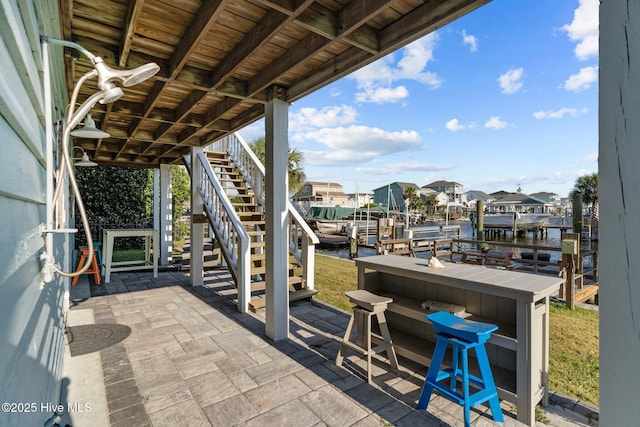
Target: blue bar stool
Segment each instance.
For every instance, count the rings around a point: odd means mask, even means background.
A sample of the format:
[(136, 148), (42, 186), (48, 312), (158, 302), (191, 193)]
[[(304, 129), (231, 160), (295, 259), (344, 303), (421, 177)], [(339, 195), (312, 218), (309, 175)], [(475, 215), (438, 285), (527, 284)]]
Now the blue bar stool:
[[(498, 328), (496, 325), (467, 320), (446, 312), (437, 312), (427, 316), (436, 332), (437, 341), (432, 360), (424, 384), (417, 408), (426, 410), (432, 393), (435, 389), (440, 394), (457, 403), (464, 406), (465, 426), (470, 426), (470, 408), (488, 401), (495, 422), (504, 422), (504, 420), (486, 351), (484, 344)], [(480, 372), (480, 377), (470, 374), (469, 369), (468, 352), (474, 348)], [(446, 350), (448, 345), (452, 345), (452, 368), (441, 369)], [(457, 379), (462, 379), (462, 393), (457, 390)], [(470, 394), (470, 383), (480, 390)], [(448, 378), (450, 381), (449, 385), (441, 383)]]

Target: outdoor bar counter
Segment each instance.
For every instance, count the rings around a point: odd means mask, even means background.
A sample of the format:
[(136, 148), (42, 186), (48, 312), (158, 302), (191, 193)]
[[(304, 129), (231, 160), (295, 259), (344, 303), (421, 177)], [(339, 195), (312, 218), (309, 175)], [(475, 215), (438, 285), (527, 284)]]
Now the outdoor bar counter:
[(452, 304), (465, 310), (460, 315), (468, 319), (492, 323), (500, 326), (486, 346), (500, 398), (516, 404), (518, 420), (529, 425), (535, 424), (535, 407), (537, 403), (547, 404), (547, 383), (549, 359), (549, 296), (556, 294), (563, 279), (554, 277), (458, 263), (442, 262), (445, 268), (428, 267), (428, 259), (390, 255), (380, 255), (355, 259), (358, 270), (358, 288), (391, 297), (394, 301), (387, 309), (387, 319), (395, 349), (397, 353), (426, 366), (430, 364), (435, 342), (434, 333), (426, 317), (431, 311), (423, 308), (423, 303), (430, 301), (432, 306), (446, 307)]

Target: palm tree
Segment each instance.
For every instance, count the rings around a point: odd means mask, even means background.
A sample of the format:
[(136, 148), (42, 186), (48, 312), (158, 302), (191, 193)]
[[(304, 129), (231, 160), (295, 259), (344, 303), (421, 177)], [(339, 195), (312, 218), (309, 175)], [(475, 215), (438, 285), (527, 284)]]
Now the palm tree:
[(428, 198), (427, 199), (426, 204), (429, 209), (430, 206), (431, 215), (435, 215), (435, 210), (438, 203), (438, 201), (437, 194), (433, 193), (426, 197)]
[(599, 216), (598, 211), (598, 177), (597, 173), (591, 173), (593, 174), (584, 175), (577, 178), (573, 189), (570, 194), (571, 197), (576, 194), (580, 195), (582, 202), (591, 207), (591, 211), (592, 227), (597, 228)]
[(407, 187), (403, 189), (403, 194), (402, 196), (405, 201), (405, 205), (407, 209), (411, 209), (412, 207), (412, 203), (416, 196), (416, 189), (413, 187)]
[[(288, 152), (288, 191), (294, 194), (302, 189), (306, 180), (306, 175), (303, 169), (304, 157), (304, 153), (297, 148), (293, 148), (289, 147)], [(249, 144), (251, 149), (263, 164), (266, 162), (266, 141), (265, 137), (258, 137)]]

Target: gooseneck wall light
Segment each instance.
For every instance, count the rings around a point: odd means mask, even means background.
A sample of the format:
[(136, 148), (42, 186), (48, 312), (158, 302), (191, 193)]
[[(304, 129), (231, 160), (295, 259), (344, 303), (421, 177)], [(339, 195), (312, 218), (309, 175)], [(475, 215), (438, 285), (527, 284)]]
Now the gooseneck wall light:
[(74, 146), (73, 149), (75, 150), (77, 149), (82, 151), (82, 157), (80, 158), (74, 158), (74, 160), (76, 160), (74, 164), (76, 167), (94, 167), (98, 164), (90, 160), (87, 154), (83, 148), (79, 146)]
[[(105, 64), (102, 58), (96, 56), (77, 43), (41, 35), (44, 73), (44, 81), (46, 156), (46, 223), (42, 230), (45, 235), (45, 251), (41, 255), (43, 282), (52, 282), (55, 273), (69, 277), (81, 275), (90, 267), (94, 252), (93, 241), (86, 213), (76, 181), (70, 153), (69, 141), (71, 132), (86, 115), (84, 127), (75, 131), (75, 135), (82, 137), (107, 138), (108, 134), (95, 128), (95, 124), (88, 113), (96, 103), (105, 104), (115, 102), (124, 94), (120, 86), (127, 87), (137, 84), (155, 75), (159, 70), (159, 66), (154, 63), (146, 64), (131, 70), (115, 70)], [(54, 135), (49, 48), (50, 44), (76, 49), (91, 60), (94, 68), (82, 76), (75, 85), (69, 104), (69, 111), (63, 127), (61, 142), (63, 146), (62, 153), (55, 176), (55, 192), (54, 185), (53, 146)], [(53, 255), (53, 233), (70, 233), (78, 230), (62, 228), (59, 223), (54, 223), (61, 197), (65, 174), (67, 174), (86, 235), (89, 252), (85, 265), (75, 272), (66, 272), (56, 264)], [(85, 81), (97, 77), (99, 91), (90, 96), (75, 110), (76, 101), (81, 87)], [(83, 151), (82, 161), (89, 158), (82, 148), (78, 147)]]
[(86, 138), (93, 138), (98, 139), (105, 138), (109, 138), (110, 134), (101, 130), (96, 128), (95, 122), (92, 118), (90, 113), (86, 115), (84, 124), (82, 128), (78, 128), (70, 132), (71, 136)]

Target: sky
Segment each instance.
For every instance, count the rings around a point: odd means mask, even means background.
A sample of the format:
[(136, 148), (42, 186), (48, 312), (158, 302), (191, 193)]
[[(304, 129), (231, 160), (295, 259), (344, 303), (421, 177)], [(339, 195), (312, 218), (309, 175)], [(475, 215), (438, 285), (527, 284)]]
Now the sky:
[[(346, 193), (367, 193), (393, 182), (409, 182), (421, 187), (437, 180), (455, 181), (463, 185), (465, 190), (516, 191), (519, 186), (523, 193), (552, 192), (566, 198), (579, 176), (597, 171), (598, 131), (598, 0), (495, 0), (450, 24), (292, 104), (289, 110), (289, 146), (299, 148), (306, 157), (303, 166), (308, 181), (340, 183)], [(239, 131), (247, 142), (264, 135), (264, 123), (263, 119)]]

